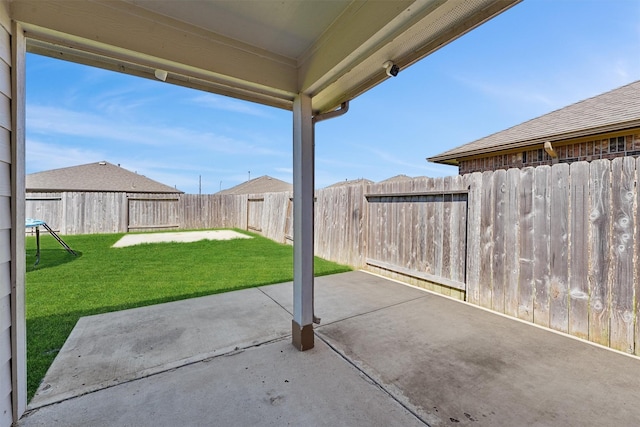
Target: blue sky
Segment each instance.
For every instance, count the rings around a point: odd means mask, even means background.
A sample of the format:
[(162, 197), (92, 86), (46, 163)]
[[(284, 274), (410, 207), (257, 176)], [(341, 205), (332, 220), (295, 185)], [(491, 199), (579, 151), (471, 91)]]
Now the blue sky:
[[(414, 176), (443, 176), (457, 174), (456, 168), (428, 163), (426, 158), (592, 96), (640, 79), (640, 0), (527, 0), (352, 101), (347, 115), (317, 124), (316, 129), (316, 188), (321, 188), (339, 181), (366, 178), (377, 182), (399, 174)], [(199, 193), (199, 176), (202, 180), (202, 193), (213, 193), (265, 174), (292, 182), (292, 117), (290, 112), (161, 83), (29, 54), (27, 58), (27, 173), (106, 160), (189, 193)]]

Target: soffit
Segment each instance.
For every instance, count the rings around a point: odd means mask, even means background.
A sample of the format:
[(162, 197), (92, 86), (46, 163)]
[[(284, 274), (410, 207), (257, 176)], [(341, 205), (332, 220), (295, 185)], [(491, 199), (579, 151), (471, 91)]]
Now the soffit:
[(405, 68), (521, 0), (285, 0), (281, 1), (261, 0), (233, 1), (206, 0), (194, 1), (172, 0), (48, 0), (12, 0), (11, 17), (22, 24), (28, 38), (28, 49), (33, 52), (150, 78), (156, 69), (168, 71), (167, 82), (196, 88), (291, 110), (295, 94), (306, 93), (312, 97), (314, 111), (323, 112), (331, 110), (387, 79), (382, 63), (390, 59)]

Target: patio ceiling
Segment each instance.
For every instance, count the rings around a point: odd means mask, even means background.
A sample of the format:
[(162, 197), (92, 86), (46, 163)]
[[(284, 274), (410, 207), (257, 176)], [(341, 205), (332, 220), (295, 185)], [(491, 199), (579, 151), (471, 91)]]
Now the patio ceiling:
[(297, 93), (311, 96), (314, 113), (327, 112), (352, 99), (388, 78), (382, 64), (389, 59), (403, 69), (510, 7), (521, 0), (394, 0), (390, 1), (334, 0), (262, 1), (100, 0), (74, 1), (64, 0), (12, 0), (11, 16), (22, 25), (28, 39), (28, 50), (32, 52), (149, 78), (159, 69), (168, 72), (168, 82), (291, 110)]

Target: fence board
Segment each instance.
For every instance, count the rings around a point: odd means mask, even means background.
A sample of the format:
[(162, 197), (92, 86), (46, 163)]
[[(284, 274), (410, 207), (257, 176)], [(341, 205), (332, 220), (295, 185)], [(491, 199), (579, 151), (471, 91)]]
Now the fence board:
[(518, 288), (518, 310), (517, 317), (527, 321), (533, 322), (535, 287), (534, 264), (534, 241), (535, 237), (534, 230), (534, 168), (529, 167), (522, 170), (520, 174), (521, 179), (519, 197), (519, 265)]
[[(465, 299), (466, 295), (466, 268), (467, 228), (467, 213), (469, 193), (464, 194), (452, 194), (452, 221), (451, 240), (452, 244), (451, 261), (451, 280), (459, 282), (465, 283), (465, 290), (451, 289), (451, 296), (460, 299)], [(453, 190), (468, 189), (462, 176), (455, 176), (453, 179)]]
[(634, 264), (636, 267), (634, 273), (634, 283), (635, 311), (636, 315), (634, 320), (635, 322), (635, 354), (640, 356), (640, 189), (638, 189), (638, 185), (640, 185), (640, 156), (636, 160), (636, 171), (635, 175), (636, 179), (635, 212), (635, 230), (634, 241), (635, 245), (634, 256)]
[[(398, 265), (398, 255), (399, 233), (398, 227), (400, 210), (404, 203), (394, 203), (394, 199), (390, 199), (388, 206), (389, 219), (388, 238), (385, 245), (389, 251), (386, 259), (389, 259), (394, 265)], [(402, 193), (402, 182), (392, 182), (388, 184), (388, 193)]]
[(520, 214), (519, 207), (519, 200), (521, 173), (519, 169), (508, 169), (506, 177), (506, 191), (505, 216), (505, 234), (504, 238), (505, 246), (505, 298), (504, 313), (516, 317), (518, 316), (519, 298), (519, 272), (520, 268), (519, 219)]
[(479, 301), (481, 306), (488, 308), (492, 307), (492, 274), (494, 246), (493, 231), (494, 222), (493, 221), (493, 212), (495, 203), (494, 196), (493, 173), (489, 172), (482, 172), (482, 188), (480, 224), (480, 270), (479, 274), (480, 282), (480, 289)]
[(466, 299), (469, 303), (480, 305), (480, 267), (482, 263), (480, 256), (481, 217), (482, 177), (481, 173), (478, 172), (464, 176), (465, 184), (469, 188), (467, 218), (468, 218), (468, 231), (466, 255), (466, 280), (467, 290)]
[[(452, 195), (443, 195), (442, 206), (442, 243), (442, 264), (439, 276), (444, 277), (451, 278), (451, 264), (452, 260), (451, 255), (451, 251), (453, 246), (452, 242), (453, 212), (452, 206), (453, 204)], [(443, 178), (443, 190), (446, 191), (452, 190), (452, 178), (451, 176)]]
[(493, 177), (494, 193), (493, 230), (493, 238), (494, 242), (492, 264), (492, 309), (504, 314), (505, 306), (505, 262), (506, 256), (505, 237), (507, 225), (505, 219), (505, 213), (507, 200), (506, 174), (506, 170), (499, 170), (494, 172)]
[[(460, 282), (465, 282), (466, 257), (467, 229), (467, 206), (469, 194), (452, 194), (452, 206), (451, 253), (451, 279)], [(452, 189), (456, 190), (461, 189), (467, 189), (462, 176), (455, 176), (452, 183)]]
[(354, 216), (358, 219), (358, 224), (356, 233), (358, 245), (354, 252), (353, 256), (355, 261), (352, 265), (359, 267), (364, 266), (367, 250), (370, 243), (367, 239), (367, 234), (369, 226), (369, 211), (367, 207), (368, 204), (365, 198), (365, 194), (369, 192), (369, 184), (362, 183), (359, 187), (357, 196), (355, 199), (357, 210)]
[(569, 279), (568, 260), (569, 194), (569, 164), (564, 163), (551, 166), (551, 193), (550, 254), (551, 270), (550, 289), (550, 327), (563, 332), (568, 332), (568, 304), (569, 292), (568, 287)]
[[(395, 257), (395, 264), (399, 266), (405, 267), (406, 265), (405, 259), (406, 245), (405, 243), (408, 230), (406, 226), (406, 215), (409, 208), (411, 197), (406, 197), (401, 199), (401, 203), (398, 203), (396, 209), (397, 213), (396, 222), (394, 229), (398, 233), (394, 238), (396, 245), (397, 253)], [(398, 187), (399, 187), (396, 191), (401, 192), (411, 191), (409, 190), (403, 181)], [(408, 184), (412, 184), (410, 180)]]
[(612, 256), (611, 283), (610, 344), (612, 348), (630, 353), (634, 352), (634, 219), (633, 211), (635, 182), (635, 162), (632, 157), (615, 158), (612, 163), (612, 215), (613, 223), (611, 244)]
[(338, 259), (342, 259), (346, 258), (347, 250), (346, 246), (347, 242), (346, 238), (348, 237), (347, 228), (347, 224), (350, 220), (349, 213), (352, 209), (352, 205), (350, 204), (348, 196), (351, 192), (349, 188), (343, 188), (336, 196), (338, 203), (335, 207), (335, 215), (338, 219), (337, 227), (335, 227), (335, 235), (340, 243), (337, 245), (338, 249)]
[(352, 232), (355, 245), (352, 249), (350, 266), (351, 265), (358, 267), (358, 268), (364, 266), (366, 251), (368, 243), (366, 239), (366, 231), (368, 228), (369, 221), (368, 216), (368, 210), (366, 207), (366, 200), (364, 196), (368, 189), (368, 185), (363, 183), (362, 183), (354, 188), (353, 208), (352, 217), (356, 223)]
[(610, 217), (610, 162), (606, 160), (597, 160), (590, 163), (590, 180), (589, 184), (591, 196), (590, 201), (590, 218), (589, 263), (590, 267), (589, 274), (590, 304), (589, 321), (589, 340), (604, 345), (609, 345), (609, 267)]
[[(442, 226), (444, 219), (444, 203), (434, 203), (434, 218), (436, 226), (434, 232), (433, 242), (434, 244), (434, 260), (433, 260), (435, 275), (438, 276), (442, 276), (443, 266), (444, 236), (444, 229)], [(444, 191), (444, 178), (435, 178), (434, 183), (434, 191)]]
[(540, 166), (535, 168), (534, 205), (534, 232), (535, 236), (534, 247), (534, 261), (533, 265), (535, 281), (534, 322), (539, 325), (549, 327), (549, 313), (550, 247), (549, 241), (550, 237), (550, 179), (551, 171), (549, 166)]
[[(424, 211), (426, 226), (426, 237), (425, 241), (426, 247), (424, 263), (425, 263), (425, 271), (430, 274), (435, 275), (436, 271), (435, 261), (436, 247), (435, 241), (436, 237), (436, 204), (433, 202), (436, 196), (429, 196), (426, 203), (422, 205), (421, 210)], [(435, 180), (431, 179), (427, 183), (425, 190), (428, 191), (435, 191)]]
[(577, 162), (570, 165), (570, 176), (571, 180), (570, 189), (570, 246), (569, 307), (569, 333), (588, 340), (589, 328), (589, 308), (588, 267), (589, 211), (589, 164), (585, 162)]

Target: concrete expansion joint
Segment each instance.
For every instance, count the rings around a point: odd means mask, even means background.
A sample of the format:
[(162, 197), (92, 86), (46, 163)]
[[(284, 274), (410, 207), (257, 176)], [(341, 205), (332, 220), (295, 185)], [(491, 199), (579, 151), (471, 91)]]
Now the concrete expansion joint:
[(427, 423), (424, 418), (419, 415), (416, 410), (401, 400), (386, 387), (366, 372), (360, 364), (350, 358), (334, 346), (326, 339), (318, 333), (314, 331), (314, 335), (329, 347), (333, 352), (358, 371), (361, 377), (379, 389), (416, 418), (420, 422), (426, 426), (430, 427), (430, 424)]
[(208, 362), (217, 358), (222, 357), (228, 357), (243, 353), (246, 350), (257, 348), (270, 344), (288, 339), (292, 336), (289, 334), (282, 336), (270, 340), (262, 341), (253, 344), (240, 347), (241, 346), (237, 346), (232, 350), (219, 354), (208, 357), (199, 361), (195, 361), (178, 367), (179, 368), (201, 362)]
[(293, 313), (292, 313), (288, 310), (278, 301), (270, 295), (263, 290), (261, 285), (261, 287), (257, 287), (256, 289), (258, 289), (261, 293), (272, 301), (286, 312), (291, 315), (293, 315)]
[(327, 322), (317, 326), (317, 327), (313, 329), (320, 329), (327, 326), (342, 322), (346, 320), (352, 319), (367, 315), (405, 304), (428, 297), (428, 294), (414, 298), (409, 299), (392, 304), (386, 305), (382, 307), (368, 311), (364, 311), (360, 313), (345, 317), (337, 319), (333, 321)]

